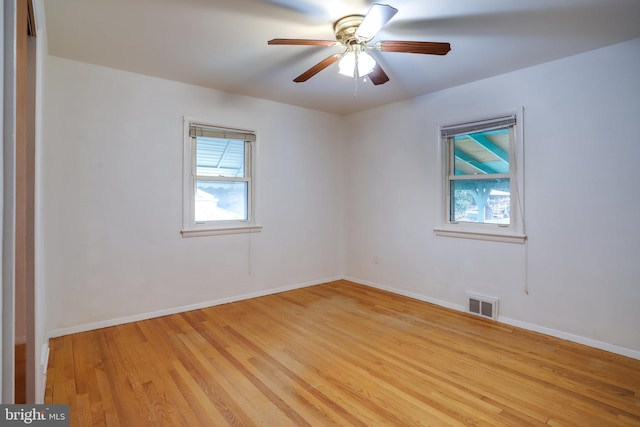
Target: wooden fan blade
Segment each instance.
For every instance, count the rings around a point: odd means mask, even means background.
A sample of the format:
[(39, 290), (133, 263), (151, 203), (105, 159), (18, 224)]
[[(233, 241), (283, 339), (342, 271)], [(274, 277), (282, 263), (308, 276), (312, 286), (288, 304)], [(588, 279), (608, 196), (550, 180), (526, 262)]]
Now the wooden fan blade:
[(376, 49), (383, 52), (398, 52), (422, 54), (445, 55), (451, 50), (449, 43), (439, 42), (400, 41), (382, 41), (375, 44)]
[(334, 63), (340, 59), (344, 55), (341, 53), (339, 54), (335, 54), (330, 56), (326, 58), (303, 73), (299, 76), (294, 79), (294, 82), (298, 83), (307, 81), (309, 79), (314, 76), (321, 71)]
[(379, 63), (378, 65), (377, 63), (372, 72), (369, 73), (368, 76), (371, 81), (374, 85), (378, 85), (383, 84), (389, 81), (389, 77), (387, 75), (380, 66)]
[(397, 12), (398, 10), (386, 4), (373, 4), (356, 31), (356, 39), (370, 41), (388, 22)]
[(268, 45), (295, 45), (318, 46), (336, 46), (340, 44), (336, 41), (322, 40), (300, 39), (290, 39), (279, 38), (268, 41)]

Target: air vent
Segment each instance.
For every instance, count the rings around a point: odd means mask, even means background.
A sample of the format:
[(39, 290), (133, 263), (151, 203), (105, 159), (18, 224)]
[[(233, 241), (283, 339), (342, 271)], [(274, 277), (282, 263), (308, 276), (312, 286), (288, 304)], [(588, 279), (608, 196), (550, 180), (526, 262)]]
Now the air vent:
[(469, 313), (490, 319), (497, 320), (498, 316), (498, 299), (469, 292), (467, 292), (468, 299), (467, 310)]

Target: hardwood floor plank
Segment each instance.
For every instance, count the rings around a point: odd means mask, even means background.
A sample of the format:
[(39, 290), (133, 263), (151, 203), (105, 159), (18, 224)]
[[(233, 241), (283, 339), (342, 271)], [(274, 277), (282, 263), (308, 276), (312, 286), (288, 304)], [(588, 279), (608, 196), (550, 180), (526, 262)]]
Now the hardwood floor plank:
[(178, 381), (176, 383), (183, 386), (180, 388), (184, 390), (185, 397), (188, 402), (194, 402), (198, 404), (198, 413), (203, 412), (205, 423), (202, 425), (227, 425), (227, 418), (219, 410), (215, 398), (213, 399), (206, 393), (198, 382), (187, 370), (181, 363), (175, 361), (174, 366), (176, 373), (183, 384)]
[(115, 399), (108, 379), (107, 374), (101, 365), (95, 367), (94, 373), (96, 386), (98, 391), (98, 395), (92, 395), (92, 411), (97, 421), (99, 418), (98, 412), (102, 411), (105, 426), (120, 426), (117, 409), (114, 403)]
[[(305, 355), (305, 359), (312, 359), (318, 354), (322, 355), (322, 361), (315, 361), (315, 364), (326, 363), (333, 366), (344, 365), (345, 360), (351, 364), (344, 367), (344, 372), (338, 372), (337, 375), (325, 376), (325, 381), (331, 382), (333, 386), (339, 385), (350, 391), (352, 400), (355, 392), (359, 393), (363, 402), (392, 400), (398, 402), (396, 406), (404, 406), (401, 410), (403, 418), (398, 414), (388, 412), (384, 414), (386, 420), (393, 420), (404, 425), (412, 425), (418, 422), (409, 415), (414, 412), (412, 404), (417, 402), (403, 390), (396, 389), (391, 383), (385, 382), (382, 375), (370, 375), (369, 371), (363, 370), (359, 367), (365, 359), (361, 359), (364, 354), (357, 351), (355, 347), (349, 349), (344, 353), (341, 348), (333, 347), (332, 340), (324, 337), (330, 336), (329, 331), (325, 329), (319, 333), (311, 332), (309, 325), (301, 325), (302, 318), (299, 322), (295, 322), (295, 326), (288, 326), (289, 330), (300, 329), (303, 341), (310, 333), (316, 336), (322, 342), (314, 343), (307, 339), (304, 348), (298, 348), (297, 352)], [(354, 387), (350, 382), (354, 376), (357, 377), (358, 386)], [(359, 360), (355, 360), (350, 357), (351, 352), (358, 354)], [(450, 418), (446, 420), (451, 425), (455, 424), (455, 418)], [(291, 319), (291, 317), (279, 315), (278, 318)], [(240, 334), (236, 332), (237, 340), (242, 340)], [(443, 418), (446, 414), (439, 413), (438, 417)], [(269, 305), (273, 308), (275, 304), (272, 300)], [(336, 370), (329, 368), (329, 374)], [(370, 381), (364, 382), (365, 377)], [(278, 319), (271, 319), (272, 323)], [(369, 387), (362, 387), (365, 383)], [(253, 339), (259, 339), (259, 335)]]
[[(366, 331), (362, 331), (363, 338), (358, 338), (354, 328), (352, 328), (350, 338), (351, 343), (354, 347), (348, 349), (347, 353), (339, 356), (347, 360), (351, 360), (354, 365), (363, 362), (363, 356), (366, 355), (366, 348), (374, 332)], [(420, 383), (415, 386), (415, 389), (411, 389), (411, 373), (403, 377), (407, 379), (403, 384), (416, 396), (424, 400), (430, 399), (430, 395), (423, 395), (420, 393), (428, 389), (429, 384)], [(398, 363), (404, 356), (404, 354), (396, 354), (386, 358), (386, 362), (390, 364), (390, 368), (396, 376), (400, 375), (406, 362)], [(367, 364), (371, 364), (377, 367), (384, 367), (385, 361), (378, 357), (380, 354), (384, 354), (384, 350), (375, 349), (376, 355), (370, 355), (372, 360), (367, 360)], [(476, 393), (473, 397), (476, 401), (475, 405), (485, 406), (482, 410), (492, 412), (500, 412), (494, 407), (489, 408), (487, 404), (482, 402), (480, 394)], [(466, 396), (460, 399), (462, 401), (472, 402), (474, 401), (468, 393)], [(326, 328), (319, 332), (320, 335), (331, 334)], [(387, 376), (388, 382), (392, 382), (397, 381), (396, 377)], [(450, 415), (460, 417), (459, 412), (453, 411)], [(357, 359), (351, 358), (350, 353), (357, 354)], [(380, 372), (387, 371), (379, 369), (376, 375), (381, 376)], [(352, 319), (348, 322), (355, 324), (359, 324)], [(380, 343), (381, 338), (376, 336), (376, 341)], [(491, 420), (492, 425), (496, 425), (497, 421)], [(386, 347), (393, 348), (393, 343)], [(357, 345), (358, 341), (360, 341), (361, 345)], [(469, 412), (468, 407), (465, 413)], [(412, 370), (417, 367), (413, 366)]]
[(51, 340), (51, 354), (45, 399), (46, 403), (71, 403), (72, 426), (94, 425), (117, 426), (202, 426), (217, 425), (250, 426), (388, 425), (409, 426), (497, 426), (586, 425), (611, 426), (640, 425), (640, 361), (475, 317), (347, 281), (337, 281), (321, 285)]
[[(277, 423), (282, 416), (276, 408), (260, 401), (262, 394), (243, 376), (229, 363), (222, 357), (213, 362), (209, 362), (206, 366), (201, 366), (197, 369), (202, 371), (201, 375), (195, 368), (191, 368), (192, 375), (196, 375), (199, 387), (210, 395), (210, 405), (216, 406), (216, 400), (218, 395), (229, 396), (228, 404), (233, 406), (232, 412), (234, 417), (241, 419), (245, 425), (257, 424), (248, 414), (261, 412), (261, 420)], [(210, 387), (209, 384), (215, 384), (215, 388)], [(189, 357), (189, 353), (185, 353), (185, 357)], [(218, 391), (219, 386), (223, 392)], [(182, 364), (188, 365), (189, 361)], [(214, 378), (215, 382), (209, 379)]]
[[(57, 345), (51, 351), (55, 353), (57, 357), (63, 361), (58, 366), (54, 371), (54, 377), (55, 381), (52, 384), (52, 396), (54, 403), (58, 401), (68, 402), (72, 401), (76, 394), (73, 368), (73, 364), (74, 357), (72, 347), (72, 337), (67, 336), (56, 342)], [(52, 361), (55, 363), (55, 359)]]
[(145, 425), (147, 421), (143, 414), (142, 402), (138, 401), (132, 385), (130, 376), (127, 373), (132, 371), (132, 366), (127, 363), (128, 358), (125, 350), (121, 345), (118, 331), (119, 327), (113, 327), (91, 332), (96, 334), (96, 340), (103, 355), (104, 355), (101, 367), (104, 371), (111, 393), (113, 405), (118, 415), (118, 423), (123, 426), (130, 425)]
[[(184, 345), (188, 351), (187, 357), (193, 359), (193, 364), (198, 363), (198, 368), (201, 372), (200, 378), (202, 378), (201, 383), (208, 382), (205, 387), (211, 394), (215, 405), (218, 410), (230, 424), (237, 425), (255, 425), (245, 414), (239, 403), (247, 404), (244, 398), (241, 394), (237, 393), (234, 387), (229, 387), (230, 384), (223, 375), (220, 375), (220, 371), (211, 368), (211, 364), (216, 362), (209, 359), (199, 350), (194, 342), (188, 337), (180, 333), (177, 337)], [(234, 368), (232, 371), (237, 372)]]
[(94, 421), (92, 418), (92, 411), (90, 406), (88, 394), (80, 394), (75, 397), (76, 402), (75, 407), (77, 411), (79, 423), (86, 426), (93, 425), (98, 425), (103, 424), (97, 420)]

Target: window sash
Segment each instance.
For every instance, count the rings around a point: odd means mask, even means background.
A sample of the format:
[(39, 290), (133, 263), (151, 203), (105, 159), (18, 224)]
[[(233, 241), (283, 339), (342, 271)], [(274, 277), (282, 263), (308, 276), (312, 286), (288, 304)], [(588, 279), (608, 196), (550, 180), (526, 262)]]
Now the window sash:
[(251, 179), (247, 177), (235, 177), (213, 176), (208, 176), (194, 175), (194, 178), (199, 181), (222, 182), (245, 182), (250, 183)]
[[(446, 223), (453, 225), (460, 223), (452, 219), (453, 211), (452, 204), (454, 200), (451, 193), (452, 181), (458, 181), (473, 180), (477, 181), (501, 179), (505, 178), (510, 180), (509, 196), (512, 203), (516, 201), (517, 193), (515, 152), (514, 148), (515, 128), (515, 114), (494, 119), (449, 126), (441, 128), (441, 136), (447, 147), (448, 158), (445, 185), (445, 189), (446, 199), (444, 217)], [(460, 135), (500, 129), (508, 128), (509, 132), (509, 173), (493, 173), (466, 175), (455, 175), (455, 144), (454, 137)], [(496, 227), (496, 224), (485, 222), (474, 222), (473, 224), (480, 226)], [(513, 217), (507, 226), (505, 223), (499, 226), (510, 228), (514, 227)]]
[[(228, 136), (232, 133), (236, 135), (250, 135), (233, 132), (226, 132), (222, 131), (217, 134), (219, 136), (212, 136), (217, 130), (208, 133), (209, 129), (200, 127), (190, 126), (190, 132), (192, 159), (192, 179), (191, 222), (197, 224), (216, 224), (228, 222), (242, 222), (244, 223), (252, 221), (252, 198), (253, 192), (251, 174), (251, 161), (252, 145), (251, 141), (243, 137), (245, 142), (244, 147), (244, 166), (245, 176), (241, 177), (214, 176), (206, 175), (197, 175), (197, 137), (203, 137), (233, 139)], [(204, 220), (196, 220), (195, 200), (197, 191), (197, 181), (218, 182), (243, 182), (247, 184), (246, 199), (246, 218), (231, 220), (226, 219)]]
[(500, 178), (511, 178), (513, 175), (513, 173), (501, 173), (497, 174), (489, 174), (467, 175), (449, 175), (448, 178), (450, 181), (463, 180), (492, 180)]
[[(185, 143), (185, 153), (190, 169), (185, 188), (188, 192), (188, 205), (184, 206), (185, 220), (183, 227), (183, 236), (237, 233), (243, 230), (247, 232), (259, 231), (261, 227), (255, 224), (254, 200), (253, 161), (256, 137), (254, 132), (223, 128), (207, 125), (199, 124), (185, 118)], [(245, 210), (245, 218), (229, 219), (196, 220), (196, 201), (198, 189), (198, 182), (221, 183), (246, 183), (246, 191), (244, 195)], [(244, 142), (244, 176), (231, 176), (199, 175), (197, 167), (198, 149), (197, 139), (201, 137), (238, 140)]]

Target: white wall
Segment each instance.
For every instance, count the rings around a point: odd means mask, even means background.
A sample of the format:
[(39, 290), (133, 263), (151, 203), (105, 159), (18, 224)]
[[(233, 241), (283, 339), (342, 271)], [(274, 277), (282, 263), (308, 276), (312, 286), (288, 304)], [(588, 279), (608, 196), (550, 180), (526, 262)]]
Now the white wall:
[[(636, 40), (342, 118), (332, 115), (51, 57), (47, 58), (42, 145), (41, 194), (42, 277), (47, 291), (47, 329), (54, 335), (204, 303), (231, 299), (345, 276), (355, 280), (459, 309), (464, 306), (466, 289), (500, 298), (501, 320), (640, 358), (638, 255), (640, 251), (640, 223), (633, 217), (640, 206), (640, 146), (631, 125), (640, 113), (640, 40)], [(528, 245), (437, 237), (432, 232), (438, 214), (437, 124), (521, 106), (525, 107), (525, 196)], [(258, 131), (260, 205), (264, 230), (259, 234), (181, 238), (181, 137), (183, 115), (211, 120), (225, 126), (252, 129)], [(531, 293), (523, 293), (526, 280)]]
[[(640, 263), (640, 189), (640, 148), (635, 127), (640, 116), (640, 39), (349, 116), (348, 120), (346, 193), (347, 277), (462, 310), (466, 300), (465, 291), (469, 290), (500, 298), (501, 320), (627, 354), (640, 358)], [(506, 111), (522, 105), (525, 109), (525, 209), (528, 240), (528, 256), (523, 245), (438, 237), (433, 232), (439, 212), (435, 205), (440, 191), (438, 178), (437, 125), (492, 112)], [(528, 280), (529, 296), (523, 291)], [(374, 264), (373, 256), (379, 256), (379, 264)]]
[[(49, 56), (46, 69), (42, 154), (42, 211), (43, 279), (46, 283), (48, 308), (47, 323), (49, 334), (55, 335), (192, 306), (334, 279), (343, 273), (342, 226), (343, 201), (342, 120), (337, 116), (67, 60)], [(258, 141), (258, 207), (263, 228), (261, 233), (188, 238), (180, 237), (182, 206), (182, 119), (186, 115), (230, 127), (257, 131)]]

